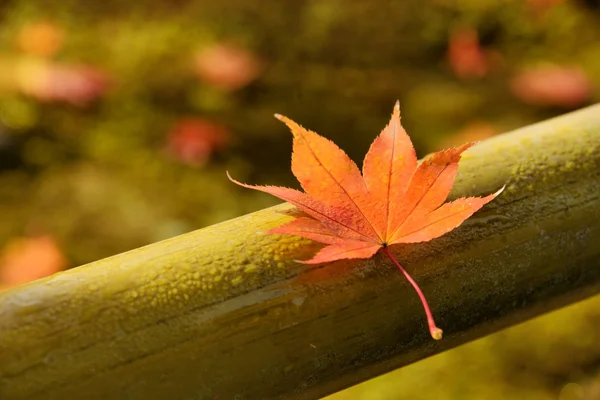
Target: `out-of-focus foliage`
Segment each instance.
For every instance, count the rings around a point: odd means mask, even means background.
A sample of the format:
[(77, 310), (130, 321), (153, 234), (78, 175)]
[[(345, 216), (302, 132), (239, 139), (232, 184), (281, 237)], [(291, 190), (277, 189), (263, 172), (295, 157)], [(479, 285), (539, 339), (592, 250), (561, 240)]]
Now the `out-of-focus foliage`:
[[(290, 134), (271, 114), (280, 112), (331, 138), (357, 160), (385, 122), (396, 98), (402, 101), (403, 123), (411, 134), (420, 155), (466, 140), (481, 139), (597, 101), (600, 82), (600, 17), (597, 0), (498, 0), (373, 1), (305, 0), (264, 3), (256, 0), (202, 0), (122, 2), (111, 0), (99, 2), (16, 0), (3, 3), (0, 39), (0, 247), (21, 261), (19, 269), (35, 268), (36, 240), (43, 236), (64, 259), (60, 267), (77, 265), (195, 229), (273, 204), (269, 197), (238, 189), (224, 177), (226, 168), (243, 181), (294, 185), (289, 169)], [(494, 383), (528, 396), (546, 396), (546, 387), (563, 385), (564, 377), (515, 381), (519, 375), (508, 370), (520, 352), (503, 352), (518, 343), (527, 348), (546, 349), (532, 368), (546, 376), (542, 365), (561, 363), (563, 353), (545, 345), (559, 337), (588, 346), (576, 326), (600, 336), (600, 331), (584, 321), (599, 320), (593, 306), (582, 306), (569, 325), (553, 315), (561, 329), (549, 335), (527, 325), (472, 345), (473, 350), (451, 352), (402, 371), (402, 379), (381, 378), (368, 386), (373, 398), (396, 398), (419, 383), (404, 383), (404, 375), (422, 368), (454, 398), (480, 398), (504, 390), (496, 386), (477, 392), (460, 383), (461, 368), (483, 352), (483, 371), (468, 370), (472, 382), (493, 374)], [(30, 246), (14, 246), (15, 240), (29, 240)]]

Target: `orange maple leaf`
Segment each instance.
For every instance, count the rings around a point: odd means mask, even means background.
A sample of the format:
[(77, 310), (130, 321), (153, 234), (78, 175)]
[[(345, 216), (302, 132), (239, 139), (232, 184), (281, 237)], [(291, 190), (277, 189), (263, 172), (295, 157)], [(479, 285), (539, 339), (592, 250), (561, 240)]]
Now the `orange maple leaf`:
[(274, 115), (289, 127), (293, 135), (292, 172), (296, 176), (305, 192), (283, 187), (246, 185), (227, 176), (236, 184), (269, 193), (296, 206), (306, 214), (267, 232), (275, 234), (290, 234), (304, 237), (327, 245), (305, 264), (314, 264), (349, 258), (370, 258), (380, 249), (391, 259), (412, 285), (423, 303), (431, 335), (436, 340), (442, 339), (442, 331), (436, 325), (424, 295), (417, 284), (391, 254), (388, 247), (393, 244), (424, 242), (440, 236), (454, 229), (484, 205), (500, 194), (503, 189), (485, 197), (465, 197), (444, 204), (455, 179), (461, 154), (476, 143), (467, 143), (461, 146), (432, 154), (419, 164), (411, 141), (400, 122), (400, 109), (397, 101), (390, 122), (372, 144), (364, 160), (362, 176), (357, 166), (342, 150), (329, 140), (280, 115)]

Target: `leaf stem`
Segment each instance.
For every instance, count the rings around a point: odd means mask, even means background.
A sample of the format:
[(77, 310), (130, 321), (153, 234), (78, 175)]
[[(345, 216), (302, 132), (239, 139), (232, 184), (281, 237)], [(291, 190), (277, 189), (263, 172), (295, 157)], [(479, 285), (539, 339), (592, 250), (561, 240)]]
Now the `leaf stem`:
[(389, 247), (383, 247), (382, 250), (386, 255), (398, 268), (403, 274), (412, 286), (417, 293), (422, 303), (425, 313), (426, 313), (429, 330), (431, 335), (433, 339), (438, 340), (442, 339), (443, 331), (435, 325), (435, 322), (432, 314), (426, 299), (423, 293), (418, 285), (412, 278), (408, 273), (398, 262), (392, 255), (389, 251)]

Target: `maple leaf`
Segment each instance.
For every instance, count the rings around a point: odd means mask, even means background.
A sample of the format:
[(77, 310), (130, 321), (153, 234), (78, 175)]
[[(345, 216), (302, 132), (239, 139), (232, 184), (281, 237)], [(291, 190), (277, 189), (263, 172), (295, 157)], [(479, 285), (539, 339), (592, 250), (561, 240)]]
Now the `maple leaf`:
[(327, 245), (311, 259), (303, 262), (313, 264), (351, 258), (371, 258), (379, 249), (397, 266), (419, 295), (426, 313), (431, 336), (438, 341), (443, 333), (436, 325), (426, 299), (418, 285), (392, 255), (389, 250), (389, 245), (423, 242), (439, 237), (457, 227), (474, 213), (501, 193), (502, 189), (485, 197), (464, 197), (444, 204), (454, 182), (461, 154), (476, 143), (472, 142), (432, 154), (419, 164), (411, 141), (400, 122), (399, 102), (396, 102), (390, 122), (372, 144), (364, 160), (362, 175), (357, 166), (342, 150), (329, 140), (302, 127), (286, 117), (276, 114), (275, 116), (289, 127), (293, 135), (292, 170), (305, 192), (283, 187), (250, 185), (239, 182), (228, 176), (236, 184), (268, 193), (294, 205), (304, 212), (304, 216), (296, 215), (295, 219), (267, 232), (274, 234), (287, 234), (301, 236)]

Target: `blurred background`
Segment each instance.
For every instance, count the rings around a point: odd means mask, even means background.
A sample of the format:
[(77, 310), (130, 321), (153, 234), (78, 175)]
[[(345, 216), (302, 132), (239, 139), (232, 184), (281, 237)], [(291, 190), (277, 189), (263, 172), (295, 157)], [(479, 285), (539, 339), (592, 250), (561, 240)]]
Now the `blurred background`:
[[(306, 0), (271, 2), (256, 0), (147, 0), (130, 4), (114, 0), (100, 2), (12, 0), (0, 4), (0, 289), (199, 228), (277, 203), (273, 197), (240, 188), (226, 180), (225, 169), (242, 181), (297, 186), (289, 170), (292, 135), (272, 115), (279, 112), (334, 140), (358, 163), (389, 117), (395, 99), (401, 100), (404, 123), (420, 155), (470, 140), (479, 140), (597, 102), (600, 88), (600, 3), (596, 0), (376, 0), (372, 1)], [(600, 298), (594, 298), (330, 396), (330, 400), (370, 399), (600, 399)]]

